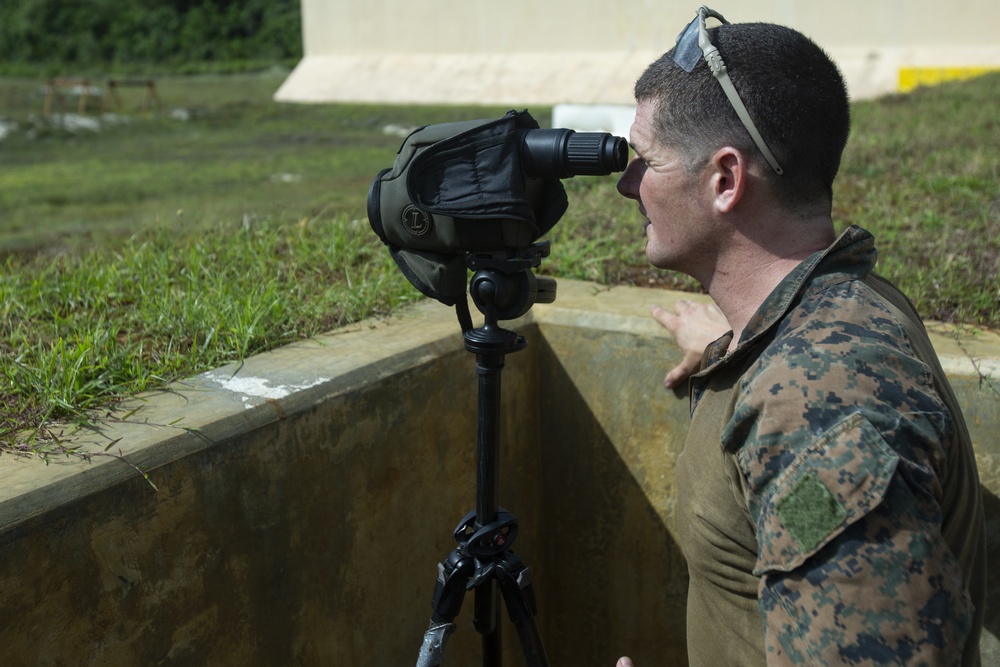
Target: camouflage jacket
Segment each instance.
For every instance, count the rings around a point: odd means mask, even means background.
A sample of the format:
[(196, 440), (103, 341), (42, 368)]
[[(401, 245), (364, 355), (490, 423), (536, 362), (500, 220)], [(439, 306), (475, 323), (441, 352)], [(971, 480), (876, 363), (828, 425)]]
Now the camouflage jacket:
[(877, 258), (872, 236), (854, 226), (825, 251), (806, 259), (770, 294), (744, 331), (739, 348), (727, 355), (731, 332), (707, 349), (703, 370), (691, 378), (692, 427), (678, 463), (678, 533), (689, 566), (688, 645), (691, 665), (870, 664), (978, 665), (985, 585), (985, 543), (982, 502), (972, 448), (962, 415), (918, 316), (899, 291), (871, 271)]

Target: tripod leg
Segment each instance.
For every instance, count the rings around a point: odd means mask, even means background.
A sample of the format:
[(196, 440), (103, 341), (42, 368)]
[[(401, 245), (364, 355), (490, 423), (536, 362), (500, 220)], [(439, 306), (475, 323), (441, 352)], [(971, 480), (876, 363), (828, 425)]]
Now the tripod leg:
[(418, 667), (436, 667), (441, 665), (445, 644), (450, 636), (455, 630), (456, 626), (453, 622), (436, 623), (432, 620), (425, 634), (416, 665)]
[(425, 632), (416, 667), (438, 667), (442, 661), (445, 644), (456, 628), (453, 620), (459, 613), (466, 590), (466, 584), (475, 569), (475, 561), (465, 555), (459, 548), (452, 551), (446, 559), (438, 564), (438, 576), (433, 601), (434, 612), (428, 628)]
[(550, 667), (535, 621), (536, 607), (533, 590), (531, 572), (515, 554), (508, 552), (506, 560), (496, 568), (496, 574), (510, 618), (516, 629), (525, 659), (525, 664), (529, 667)]

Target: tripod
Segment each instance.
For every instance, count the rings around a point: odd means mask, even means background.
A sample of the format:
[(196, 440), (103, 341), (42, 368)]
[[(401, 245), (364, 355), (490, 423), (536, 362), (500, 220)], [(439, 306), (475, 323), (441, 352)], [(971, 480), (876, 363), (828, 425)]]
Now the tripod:
[(465, 516), (453, 532), (457, 546), (438, 566), (438, 575), (432, 604), (434, 611), (420, 650), (417, 667), (435, 667), (441, 664), (446, 641), (455, 630), (454, 618), (459, 614), (466, 590), (475, 590), (474, 627), (482, 635), (483, 667), (502, 667), (498, 587), (517, 632), (528, 667), (549, 667), (548, 661), (534, 620), (536, 609), (531, 571), (510, 548), (517, 536), (518, 526), (516, 518), (499, 506), (499, 436), (501, 373), (506, 355), (523, 349), (526, 345), (524, 337), (498, 326), (498, 320), (514, 319), (526, 313), (534, 302), (551, 303), (555, 297), (555, 281), (550, 278), (536, 278), (532, 271), (548, 253), (548, 243), (539, 243), (510, 257), (470, 255), (466, 263), (475, 273), (470, 283), (470, 294), (485, 318), (484, 326), (473, 329), (467, 313), (458, 315), (463, 324), (465, 348), (476, 355), (476, 372), (478, 376), (478, 407), (477, 492), (476, 509)]

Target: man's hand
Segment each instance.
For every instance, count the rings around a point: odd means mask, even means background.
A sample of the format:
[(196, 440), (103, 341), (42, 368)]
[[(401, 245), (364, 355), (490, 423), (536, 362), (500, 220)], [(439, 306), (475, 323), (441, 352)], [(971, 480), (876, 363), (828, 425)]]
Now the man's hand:
[(714, 303), (706, 304), (680, 299), (674, 304), (676, 315), (659, 306), (652, 306), (651, 315), (673, 335), (684, 356), (681, 363), (667, 373), (664, 380), (664, 387), (673, 388), (699, 370), (704, 351), (707, 346), (730, 330), (730, 326), (724, 315)]
[(633, 667), (633, 664), (630, 658), (626, 657), (622, 657), (617, 661), (616, 667)]

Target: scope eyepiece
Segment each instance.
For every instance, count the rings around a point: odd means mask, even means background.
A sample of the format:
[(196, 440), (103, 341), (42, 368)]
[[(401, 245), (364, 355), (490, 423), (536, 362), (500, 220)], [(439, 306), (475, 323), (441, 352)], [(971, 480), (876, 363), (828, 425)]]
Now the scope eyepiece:
[(520, 153), (522, 169), (526, 176), (562, 179), (578, 175), (607, 175), (625, 170), (628, 160), (628, 146), (624, 138), (598, 132), (578, 132), (568, 129), (558, 128), (554, 129), (531, 129), (522, 131), (522, 141)]

